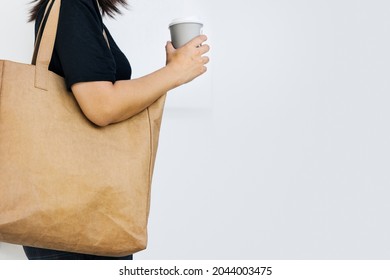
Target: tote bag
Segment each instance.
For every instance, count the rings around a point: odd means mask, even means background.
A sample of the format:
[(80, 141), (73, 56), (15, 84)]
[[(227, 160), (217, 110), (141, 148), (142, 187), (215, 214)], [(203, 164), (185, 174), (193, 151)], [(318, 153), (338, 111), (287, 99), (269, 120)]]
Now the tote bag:
[(147, 225), (150, 206), (151, 183), (165, 98), (165, 95), (148, 108), (128, 120), (105, 127), (97, 127), (84, 116), (72, 94), (67, 91), (63, 78), (48, 70), (56, 36), (61, 0), (49, 2), (47, 23), (37, 41), (35, 52), (36, 61), (35, 65), (24, 64), (0, 59), (0, 241), (43, 248), (107, 256), (123, 256), (145, 249), (147, 242)]

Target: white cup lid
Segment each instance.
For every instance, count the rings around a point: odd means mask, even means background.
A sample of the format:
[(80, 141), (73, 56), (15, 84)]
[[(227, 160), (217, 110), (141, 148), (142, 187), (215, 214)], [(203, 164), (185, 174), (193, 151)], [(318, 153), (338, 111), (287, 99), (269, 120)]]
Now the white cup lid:
[(203, 27), (203, 23), (200, 21), (199, 17), (195, 16), (189, 16), (191, 17), (187, 17), (177, 18), (173, 20), (172, 21), (169, 25), (169, 27), (170, 27), (177, 24), (184, 23), (192, 23), (201, 24)]

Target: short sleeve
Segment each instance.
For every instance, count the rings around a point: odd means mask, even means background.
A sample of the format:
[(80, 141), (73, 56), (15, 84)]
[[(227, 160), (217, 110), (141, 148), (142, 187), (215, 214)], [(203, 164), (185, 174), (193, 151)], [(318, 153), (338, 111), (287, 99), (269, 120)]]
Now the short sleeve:
[(115, 60), (103, 35), (103, 22), (94, 0), (63, 0), (61, 6), (60, 15), (55, 46), (55, 55), (57, 55), (61, 65), (66, 84), (69, 89), (74, 84), (79, 82), (100, 81), (108, 81), (115, 82), (116, 68)]

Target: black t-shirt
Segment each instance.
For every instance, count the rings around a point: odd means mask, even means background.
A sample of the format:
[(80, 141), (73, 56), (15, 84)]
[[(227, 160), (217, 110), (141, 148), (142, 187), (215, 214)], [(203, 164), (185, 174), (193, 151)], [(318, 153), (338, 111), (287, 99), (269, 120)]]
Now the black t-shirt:
[[(116, 44), (103, 22), (96, 0), (62, 0), (59, 20), (54, 50), (49, 67), (50, 70), (65, 78), (68, 89), (74, 84), (79, 82), (100, 81), (109, 81), (114, 82), (118, 80), (130, 80), (132, 71), (128, 60)], [(44, 13), (48, 1), (47, 0), (38, 13), (35, 28), (36, 35), (43, 17)], [(109, 44), (108, 45), (103, 33), (103, 28), (106, 32)]]

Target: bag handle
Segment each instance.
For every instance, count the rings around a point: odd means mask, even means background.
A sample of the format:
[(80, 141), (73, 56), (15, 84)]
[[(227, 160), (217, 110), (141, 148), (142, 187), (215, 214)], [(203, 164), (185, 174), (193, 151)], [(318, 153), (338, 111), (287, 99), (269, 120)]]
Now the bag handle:
[(46, 6), (41, 22), (39, 26), (34, 45), (34, 50), (31, 64), (34, 65), (36, 65), (36, 61), (39, 47), (39, 45), (41, 41), (44, 24), (47, 20), (48, 12), (50, 9), (52, 4), (52, 0), (49, 0), (47, 5)]
[(49, 73), (49, 66), (51, 58), (53, 53), (55, 41), (56, 36), (61, 4), (61, 0), (49, 0), (49, 2), (42, 21), (46, 18), (46, 13), (49, 13), (47, 19), (45, 26), (41, 24), (37, 40), (35, 46), (33, 60), (33, 64), (35, 64), (35, 87), (43, 90), (47, 90), (47, 81)]
[[(59, 17), (61, 4), (61, 0), (49, 0), (47, 5), (37, 34), (37, 38), (35, 43), (33, 56), (32, 60), (32, 64), (36, 66), (35, 73), (35, 87), (40, 89), (47, 90), (47, 80), (49, 73), (49, 66), (53, 52), (54, 48), (57, 31)], [(103, 28), (103, 35), (106, 41), (109, 48), (111, 47), (105, 31)], [(47, 17), (46, 25), (43, 24)], [(97, 4), (99, 8), (99, 3), (97, 0)]]
[[(109, 48), (111, 48), (109, 42), (106, 32), (103, 26), (103, 35), (106, 42)], [(101, 7), (99, 3), (99, 0), (96, 0), (97, 5), (99, 12), (101, 11)]]

